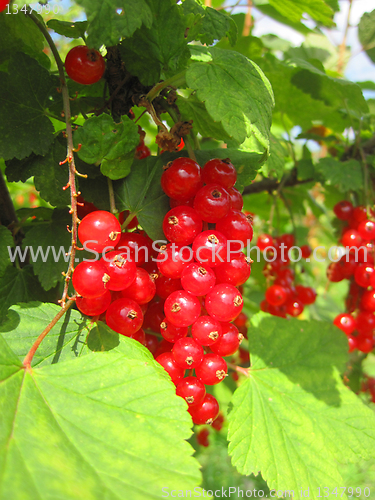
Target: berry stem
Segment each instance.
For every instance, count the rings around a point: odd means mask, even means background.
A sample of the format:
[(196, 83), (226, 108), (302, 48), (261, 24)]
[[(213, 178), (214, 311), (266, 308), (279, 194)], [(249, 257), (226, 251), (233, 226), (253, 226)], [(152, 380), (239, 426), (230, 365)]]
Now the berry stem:
[(227, 364), (228, 368), (230, 368), (233, 370), (243, 374), (244, 375), (248, 377), (250, 376), (249, 369), (250, 368), (244, 368), (229, 362)]
[(34, 356), (39, 346), (44, 339), (51, 330), (56, 324), (72, 305), (75, 301), (75, 296), (67, 302), (61, 307), (61, 309), (53, 319), (38, 337), (25, 357), (23, 361), (23, 365), (27, 370), (31, 370), (31, 363)]
[(186, 84), (186, 71), (184, 71), (180, 73), (160, 83), (159, 83), (150, 90), (146, 96), (147, 100), (151, 103), (153, 99), (155, 99), (160, 93), (163, 89), (169, 86), (173, 86), (178, 87)]
[(115, 201), (115, 197), (112, 180), (109, 178), (107, 178), (109, 195), (110, 207), (111, 213), (116, 214), (118, 211), (116, 207)]
[(27, 14), (43, 34), (51, 50), (56, 62), (58, 68), (63, 101), (63, 106), (66, 125), (67, 151), (67, 157), (69, 168), (69, 179), (68, 184), (70, 188), (72, 222), (71, 233), (71, 245), (69, 265), (65, 277), (65, 284), (62, 296), (60, 302), (64, 305), (68, 296), (68, 287), (74, 268), (75, 257), (77, 241), (77, 227), (78, 223), (77, 208), (77, 198), (78, 194), (76, 188), (76, 180), (75, 178), (76, 170), (74, 158), (74, 151), (70, 103), (69, 93), (64, 70), (64, 65), (61, 59), (58, 51), (48, 31), (44, 25), (33, 12)]
[(130, 223), (136, 216), (136, 213), (131, 212), (125, 220), (121, 227), (122, 230), (126, 229), (126, 228)]

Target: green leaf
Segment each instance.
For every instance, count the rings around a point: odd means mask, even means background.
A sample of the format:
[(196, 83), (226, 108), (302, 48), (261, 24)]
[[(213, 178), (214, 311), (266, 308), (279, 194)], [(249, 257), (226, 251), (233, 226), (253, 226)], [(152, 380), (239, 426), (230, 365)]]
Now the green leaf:
[(34, 180), (35, 188), (40, 192), (40, 196), (54, 206), (62, 206), (70, 204), (70, 194), (68, 190), (63, 190), (63, 187), (68, 183), (69, 175), (67, 163), (60, 165), (60, 162), (64, 160), (66, 156), (66, 145), (62, 141), (57, 139), (44, 156), (33, 154), (20, 160), (14, 159), (6, 162), (6, 173), (8, 181), (13, 182), (21, 181), (25, 182), (29, 177), (34, 176)]
[(306, 25), (299, 21), (294, 22), (287, 17), (283, 15), (274, 7), (268, 3), (264, 3), (263, 0), (257, 0), (255, 3), (257, 9), (265, 15), (281, 23), (286, 25), (299, 32), (305, 35), (312, 32)]
[(149, 236), (154, 240), (160, 240), (165, 238), (162, 228), (162, 221), (166, 213), (170, 208), (168, 199), (162, 190), (160, 185), (160, 181), (163, 170), (163, 165), (167, 163), (163, 154), (160, 158), (150, 156), (141, 160), (134, 160), (132, 171), (126, 179), (114, 183), (114, 188), (116, 196), (116, 205), (119, 211), (128, 210), (136, 215), (140, 224)]
[(363, 90), (370, 90), (375, 91), (375, 82), (371, 81), (361, 81), (359, 82), (354, 82)]
[(84, 37), (87, 29), (87, 21), (79, 21), (73, 22), (61, 21), (56, 19), (52, 19), (47, 22), (48, 28), (53, 29), (57, 33), (66, 37), (73, 38), (79, 38)]
[(305, 491), (309, 488), (308, 497), (312, 500), (319, 498), (319, 487), (325, 486), (331, 490), (344, 485), (338, 469), (338, 463), (351, 463), (374, 456), (375, 434), (375, 417), (372, 411), (362, 403), (360, 399), (343, 384), (340, 373), (344, 368), (347, 357), (347, 338), (330, 323), (314, 321), (285, 320), (258, 313), (253, 319), (253, 328), (249, 329), (249, 342), (251, 354), (250, 376), (233, 395), (233, 407), (229, 414), (229, 452), (236, 467), (242, 474), (261, 473), (271, 489), (294, 491), (293, 498), (302, 500), (301, 488)]
[[(336, 71), (339, 57), (339, 53), (337, 49), (330, 41), (327, 37), (321, 34), (314, 33), (310, 33), (305, 39), (300, 47), (293, 47), (285, 52), (285, 58), (290, 58), (294, 59), (296, 58), (308, 61), (312, 59), (316, 59), (324, 63), (324, 67), (329, 70)], [(349, 51), (348, 51), (345, 59), (349, 59), (350, 55)]]
[(343, 162), (332, 158), (322, 158), (315, 167), (316, 171), (322, 174), (323, 177), (329, 184), (338, 188), (340, 192), (345, 193), (351, 190), (358, 191), (363, 189), (363, 171), (360, 163), (354, 159)]
[(358, 26), (358, 34), (359, 40), (367, 54), (370, 59), (375, 63), (375, 9), (370, 13), (364, 13), (362, 17)]
[(47, 366), (36, 366), (30, 371), (23, 368), (4, 340), (0, 336), (0, 403), (3, 409), (0, 442), (1, 491), (4, 498), (63, 498), (71, 500), (82, 500), (83, 491), (85, 500), (129, 498), (133, 500), (146, 500), (165, 497), (163, 488), (193, 490), (200, 482), (199, 463), (192, 457), (193, 449), (185, 440), (191, 436), (191, 421), (185, 401), (175, 395), (175, 388), (161, 366), (157, 364), (143, 346), (131, 339), (123, 338), (119, 347), (108, 352), (94, 353), (73, 360)]
[(0, 156), (6, 160), (14, 157), (20, 159), (24, 158), (32, 153), (43, 155), (47, 153), (54, 138), (54, 128), (50, 120), (43, 113), (48, 106), (49, 96), (51, 96), (54, 79), (52, 79), (49, 72), (28, 55), (18, 52), (9, 62), (8, 73), (1, 72), (0, 83), (0, 94), (1, 98), (0, 113)]
[(221, 122), (225, 131), (235, 140), (241, 143), (252, 133), (267, 151), (269, 146), (269, 130), (271, 121), (273, 102), (273, 94), (270, 84), (259, 67), (241, 54), (212, 47), (202, 53), (208, 61), (194, 61), (188, 69), (186, 75), (188, 86), (196, 91), (198, 99), (205, 103), (208, 112), (214, 121)]
[(313, 19), (321, 23), (326, 26), (333, 26), (334, 24), (332, 19), (333, 15), (333, 11), (324, 0), (285, 0), (282, 2), (275, 0), (269, 0), (269, 4), (273, 6), (280, 14), (289, 19), (294, 23), (298, 22), (302, 19), (304, 14), (308, 14)]
[[(17, 357), (22, 361), (40, 334), (62, 308), (54, 304), (43, 304), (39, 302), (30, 302), (12, 307), (8, 312), (7, 319), (0, 327), (0, 333)], [(65, 316), (58, 321), (41, 344), (33, 358), (32, 366), (42, 366), (64, 361), (78, 357), (89, 352), (85, 344), (85, 340), (89, 330), (85, 320), (79, 312), (69, 309)]]
[(95, 352), (99, 352), (108, 351), (118, 346), (120, 342), (119, 338), (119, 334), (110, 329), (105, 323), (101, 322), (97, 322), (90, 332), (87, 339), (87, 345), (90, 350)]
[(105, 175), (112, 174), (109, 178), (116, 179), (122, 171), (125, 177), (130, 170), (129, 163), (123, 161), (129, 159), (125, 157), (134, 151), (139, 142), (138, 126), (126, 116), (122, 116), (122, 123), (115, 123), (109, 115), (104, 114), (92, 117), (85, 121), (84, 125), (75, 132), (74, 137), (74, 142), (77, 147), (79, 143), (83, 144), (78, 153), (79, 158), (84, 161), (91, 164), (99, 164), (104, 160), (115, 161), (115, 170), (113, 165), (103, 165)]
[(10, 306), (22, 302), (29, 302), (37, 300), (44, 301), (50, 300), (51, 294), (46, 293), (41, 286), (37, 278), (34, 274), (31, 266), (25, 266), (22, 270), (8, 265), (2, 278), (0, 278), (0, 319), (2, 319), (6, 314)]
[(0, 278), (3, 276), (6, 269), (11, 262), (9, 254), (8, 247), (13, 248), (14, 244), (12, 233), (4, 226), (0, 225)]
[(146, 27), (150, 28), (152, 24), (152, 13), (150, 8), (145, 0), (137, 0), (136, 2), (132, 0), (77, 0), (77, 3), (83, 7), (86, 13), (89, 24), (88, 29), (88, 37), (87, 42), (89, 46), (97, 49), (104, 45), (109, 46), (116, 45), (122, 37), (131, 37), (136, 30), (144, 24)]
[[(45, 68), (49, 69), (51, 65), (49, 57), (43, 52), (44, 46), (44, 36), (34, 22), (28, 17), (24, 15), (9, 15), (5, 14), (0, 17), (0, 63), (10, 58), (17, 52), (23, 52), (34, 58)], [(39, 18), (42, 22), (43, 20)]]
[(34, 273), (37, 275), (41, 284), (45, 290), (49, 290), (64, 279), (62, 273), (67, 271), (69, 257), (68, 253), (71, 245), (71, 236), (66, 227), (72, 222), (67, 209), (63, 210), (56, 209), (53, 214), (51, 221), (36, 224), (31, 226), (23, 241), (23, 246), (25, 250), (27, 246), (30, 254), (30, 260), (33, 264)]
[(131, 154), (131, 157), (127, 159), (125, 158), (121, 158), (110, 160), (104, 159), (101, 165), (100, 169), (103, 175), (113, 180), (117, 180), (126, 177), (130, 173), (134, 158), (133, 154)]
[(184, 35), (186, 27), (185, 20), (181, 9), (174, 0), (147, 0), (152, 12), (153, 22), (151, 27), (143, 26), (135, 32), (133, 36), (122, 41), (120, 47), (121, 55), (126, 67), (132, 75), (137, 76), (144, 85), (153, 85), (159, 81), (162, 73), (174, 74), (179, 71), (190, 57), (186, 39)]

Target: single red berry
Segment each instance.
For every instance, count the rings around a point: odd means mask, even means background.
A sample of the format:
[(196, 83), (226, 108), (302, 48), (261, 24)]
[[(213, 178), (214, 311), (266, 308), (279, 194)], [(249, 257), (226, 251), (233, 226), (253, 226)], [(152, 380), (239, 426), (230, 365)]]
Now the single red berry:
[[(361, 205), (354, 208), (352, 216), (356, 223), (357, 228), (360, 223), (361, 222), (367, 220), (367, 208), (364, 206)], [(373, 213), (371, 210), (371, 215), (373, 215)]]
[(283, 305), (286, 301), (288, 297), (288, 295), (284, 287), (282, 287), (278, 285), (272, 285), (266, 290), (265, 297), (267, 301), (270, 305), (277, 306)]
[(160, 330), (160, 325), (163, 320), (165, 316), (164, 311), (164, 300), (159, 302), (154, 302), (150, 303), (145, 314), (144, 319), (143, 328), (146, 330), (150, 330), (159, 334)]
[(352, 315), (348, 313), (341, 313), (334, 318), (333, 324), (339, 328), (348, 336), (352, 334), (356, 329), (356, 321)]
[(366, 290), (363, 294), (360, 303), (360, 308), (363, 310), (371, 312), (375, 312), (375, 290)]
[(188, 337), (178, 339), (173, 346), (172, 353), (176, 361), (177, 365), (185, 369), (195, 369), (201, 364), (203, 359), (204, 353), (202, 345), (197, 342), (192, 338)]
[(227, 322), (222, 322), (221, 325), (222, 331), (222, 335), (220, 339), (214, 344), (210, 346), (211, 350), (216, 354), (223, 357), (229, 356), (234, 354), (238, 350), (241, 343), (244, 337), (239, 331), (235, 325), (231, 323)]
[(164, 300), (167, 299), (170, 294), (178, 290), (182, 289), (181, 279), (177, 279), (169, 278), (162, 275), (159, 275), (155, 282), (156, 286), (156, 295), (157, 295)]
[(305, 287), (301, 285), (297, 285), (295, 288), (297, 298), (305, 305), (310, 305), (314, 303), (316, 299), (316, 293), (314, 289), (310, 287)]
[(363, 353), (367, 353), (371, 352), (374, 348), (374, 340), (368, 337), (359, 337), (361, 336), (357, 337), (357, 349)]
[(79, 297), (76, 299), (76, 303), (77, 307), (81, 313), (90, 316), (98, 316), (102, 314), (106, 311), (109, 306), (111, 302), (111, 294), (108, 289), (104, 294), (98, 297), (94, 298)]
[(194, 197), (202, 185), (201, 176), (201, 170), (199, 165), (190, 158), (181, 157), (168, 164), (161, 177), (161, 186), (164, 192), (171, 198), (178, 200), (187, 200)]
[(251, 272), (250, 260), (242, 252), (237, 254), (231, 258), (230, 262), (226, 262), (215, 268), (216, 280), (217, 283), (226, 283), (230, 284), (234, 286), (239, 286), (243, 284), (247, 281), (250, 276)]
[(209, 441), (208, 439), (209, 435), (209, 431), (207, 428), (203, 428), (198, 431), (196, 436), (197, 442), (200, 446), (208, 447), (209, 445)]
[(65, 68), (69, 78), (80, 84), (89, 85), (98, 82), (103, 76), (105, 69), (105, 61), (98, 51), (81, 45), (72, 48), (68, 53), (65, 60)]
[(117, 250), (114, 250), (104, 255), (101, 261), (106, 269), (106, 271), (110, 278), (107, 289), (116, 291), (123, 290), (131, 285), (135, 279), (137, 269), (135, 263), (127, 259), (127, 254)]
[(243, 199), (241, 194), (236, 188), (232, 187), (227, 189), (230, 199), (230, 207), (235, 210), (241, 211), (243, 208)]
[(218, 184), (226, 188), (232, 188), (237, 180), (237, 174), (236, 170), (232, 164), (229, 159), (222, 160), (220, 159), (212, 159), (207, 162), (204, 166), (202, 170), (202, 179), (205, 184)]
[(358, 231), (354, 229), (349, 229), (344, 232), (344, 233), (341, 239), (341, 241), (344, 247), (357, 247), (361, 246), (362, 242), (362, 239)]
[(157, 265), (160, 272), (165, 276), (169, 278), (176, 279), (180, 278), (184, 269), (186, 268), (193, 259), (193, 251), (188, 246), (178, 246), (172, 242), (161, 248), (157, 258)]
[(145, 344), (144, 344), (151, 353), (151, 354), (155, 354), (156, 350), (158, 346), (158, 339), (155, 335), (149, 334), (145, 334)]
[(372, 285), (371, 284), (372, 277), (375, 273), (375, 271), (374, 266), (369, 265), (367, 264), (361, 263), (357, 265), (357, 266), (354, 273), (354, 278), (357, 284), (362, 287), (367, 288)]
[(78, 218), (82, 220), (85, 216), (92, 212), (98, 211), (98, 208), (92, 203), (85, 201), (81, 194), (77, 198), (77, 214)]
[(216, 320), (210, 316), (200, 316), (192, 326), (192, 335), (195, 340), (200, 344), (204, 346), (210, 346), (215, 343), (221, 338), (222, 334), (222, 328), (220, 322)]
[(99, 211), (92, 212), (85, 216), (78, 227), (78, 236), (85, 249), (94, 252), (102, 253), (104, 249), (113, 250), (119, 241), (121, 234), (121, 227), (119, 222), (114, 215), (109, 212), (99, 210)]
[(157, 348), (154, 354), (154, 357), (155, 359), (162, 354), (167, 353), (171, 353), (172, 349), (174, 344), (169, 342), (164, 339), (161, 339), (163, 340), (159, 343)]
[(367, 220), (360, 222), (357, 229), (359, 234), (362, 239), (367, 241), (372, 240), (375, 238), (375, 222), (370, 220)]
[(131, 337), (134, 341), (135, 340), (145, 346), (146, 346), (146, 335), (143, 329), (141, 328), (129, 336), (130, 339)]
[(198, 425), (207, 424), (211, 424), (219, 414), (219, 405), (215, 397), (210, 394), (206, 394), (202, 401), (198, 404), (191, 407), (189, 407), (189, 412), (192, 417), (193, 423)]
[(260, 234), (258, 237), (256, 245), (261, 251), (263, 251), (268, 247), (274, 247), (275, 245), (274, 241), (271, 235), (264, 233), (265, 234)]
[(206, 295), (205, 306), (208, 313), (214, 318), (222, 322), (228, 322), (234, 320), (242, 310), (243, 306), (243, 299), (241, 293), (233, 285), (225, 284), (218, 284)]
[(74, 288), (78, 294), (84, 297), (92, 299), (105, 294), (110, 278), (101, 260), (99, 261), (84, 261), (78, 264), (73, 273), (72, 282)]
[(184, 399), (190, 407), (201, 403), (206, 393), (205, 386), (197, 377), (189, 376), (180, 381), (176, 388), (176, 394)]
[(252, 239), (253, 235), (252, 219), (251, 216), (247, 216), (242, 212), (231, 209), (228, 213), (217, 222), (216, 227), (217, 231), (219, 231), (226, 237), (228, 241), (236, 241), (242, 242), (244, 248), (249, 244)]
[(308, 245), (303, 245), (300, 247), (302, 258), (306, 259), (309, 258), (312, 252), (312, 250), (310, 246)]
[(304, 306), (301, 301), (295, 298), (291, 299), (290, 299), (285, 303), (286, 313), (293, 317), (297, 317), (298, 316), (303, 312), (304, 308)]
[(164, 339), (169, 342), (174, 343), (178, 340), (187, 336), (188, 332), (188, 327), (180, 327), (176, 326), (165, 318), (164, 318), (160, 325), (160, 331)]
[(361, 336), (372, 336), (375, 329), (375, 317), (373, 313), (366, 311), (360, 311), (357, 315), (355, 321), (356, 329)]
[(223, 414), (220, 412), (219, 414), (212, 424), (212, 426), (216, 431), (220, 431), (222, 429), (224, 421), (225, 420)]
[(170, 376), (173, 382), (176, 386), (183, 378), (185, 370), (179, 366), (177, 364), (171, 352), (166, 352), (156, 356), (156, 360), (164, 369)]
[(195, 370), (197, 378), (201, 380), (205, 385), (214, 385), (219, 383), (224, 380), (227, 375), (227, 365), (224, 359), (220, 356), (214, 353), (210, 353), (204, 355), (202, 362), (197, 366)]
[(166, 300), (164, 306), (165, 315), (169, 321), (177, 326), (184, 327), (192, 325), (196, 321), (200, 314), (201, 310), (201, 305), (198, 299), (193, 295), (185, 290), (181, 290), (172, 293)]
[(278, 238), (278, 242), (281, 248), (282, 243), (287, 248), (294, 246), (295, 242), (295, 240), (294, 235), (289, 233), (285, 233)]
[(349, 202), (350, 201), (342, 200), (334, 206), (333, 210), (337, 218), (341, 220), (348, 220), (352, 215), (354, 211), (354, 209), (353, 205)]
[(133, 300), (125, 298), (114, 300), (107, 310), (106, 317), (106, 322), (109, 327), (116, 332), (129, 337), (142, 327), (143, 319), (143, 314), (139, 305)]
[(345, 277), (340, 262), (331, 262), (328, 267), (326, 271), (327, 277), (329, 281), (334, 282), (338, 282), (342, 281)]
[(195, 260), (210, 267), (216, 267), (226, 261), (227, 257), (227, 239), (221, 232), (214, 230), (207, 230), (199, 234), (195, 239), (192, 246)]
[(349, 336), (348, 339), (348, 341), (349, 353), (354, 351), (357, 347), (358, 343), (357, 338), (353, 336)]
[(150, 150), (144, 143), (142, 143), (137, 146), (134, 157), (140, 160), (146, 158), (151, 155), (151, 151)]
[(169, 241), (181, 245), (190, 245), (198, 234), (202, 231), (202, 220), (197, 211), (190, 207), (182, 205), (169, 211), (164, 218), (163, 223), (163, 230), (166, 237)]
[(227, 214), (230, 208), (230, 198), (225, 188), (217, 184), (208, 184), (201, 188), (197, 193), (194, 200), (194, 207), (204, 221), (211, 223), (216, 223)]
[(139, 266), (145, 262), (149, 262), (151, 260), (151, 256), (153, 252), (152, 246), (152, 242), (143, 234), (137, 231), (129, 232), (122, 233), (120, 238), (116, 246), (116, 250), (119, 250), (127, 254), (127, 258), (135, 263)]
[(182, 287), (187, 291), (197, 296), (204, 296), (214, 287), (216, 283), (216, 278), (215, 273), (210, 267), (194, 262), (191, 263), (182, 271), (181, 280)]
[(155, 281), (151, 275), (147, 271), (142, 268), (137, 268), (135, 278), (131, 285), (121, 292), (122, 297), (131, 299), (140, 304), (145, 304), (151, 301), (154, 297), (156, 292), (156, 288)]
[(234, 325), (238, 328), (241, 327), (246, 326), (248, 320), (248, 316), (243, 312), (241, 312), (234, 321)]

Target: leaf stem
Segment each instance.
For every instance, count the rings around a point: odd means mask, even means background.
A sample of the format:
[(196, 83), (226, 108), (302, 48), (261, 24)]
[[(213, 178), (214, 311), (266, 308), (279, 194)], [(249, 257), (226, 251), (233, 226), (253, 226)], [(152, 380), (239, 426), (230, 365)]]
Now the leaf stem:
[(227, 366), (233, 370), (243, 374), (244, 375), (248, 377), (250, 376), (249, 369), (250, 368), (244, 368), (239, 366), (232, 363), (227, 363)]
[(63, 305), (60, 310), (53, 319), (38, 337), (25, 357), (23, 361), (23, 365), (27, 370), (31, 370), (31, 363), (34, 356), (39, 346), (43, 340), (51, 330), (61, 318), (73, 304), (75, 301), (76, 296), (75, 296)]
[(136, 213), (132, 213), (132, 211), (125, 220), (121, 227), (122, 230), (124, 230), (136, 216)]
[(107, 178), (109, 195), (110, 207), (111, 213), (116, 214), (118, 211), (116, 207), (115, 201), (115, 197), (112, 180), (109, 178)]
[(146, 99), (150, 102), (156, 98), (160, 93), (163, 89), (169, 86), (173, 86), (178, 87), (186, 84), (186, 71), (184, 71), (164, 81), (157, 84), (150, 90), (146, 96)]

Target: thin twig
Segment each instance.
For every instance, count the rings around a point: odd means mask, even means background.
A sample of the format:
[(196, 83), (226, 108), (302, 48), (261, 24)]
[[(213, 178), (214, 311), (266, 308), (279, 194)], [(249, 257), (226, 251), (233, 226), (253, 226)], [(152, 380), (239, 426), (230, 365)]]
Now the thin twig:
[(109, 195), (110, 207), (111, 213), (116, 214), (118, 211), (116, 207), (115, 201), (115, 197), (112, 180), (109, 178), (107, 178)]
[(243, 29), (242, 36), (249, 36), (250, 34), (252, 23), (252, 8), (253, 4), (252, 0), (248, 0), (247, 5), (247, 9), (245, 17), (244, 25)]
[(343, 71), (344, 61), (345, 57), (346, 45), (347, 36), (349, 27), (350, 27), (350, 20), (352, 5), (353, 0), (349, 0), (349, 5), (347, 18), (346, 25), (343, 37), (343, 39), (339, 47), (339, 52), (337, 68), (337, 72), (341, 74)]

